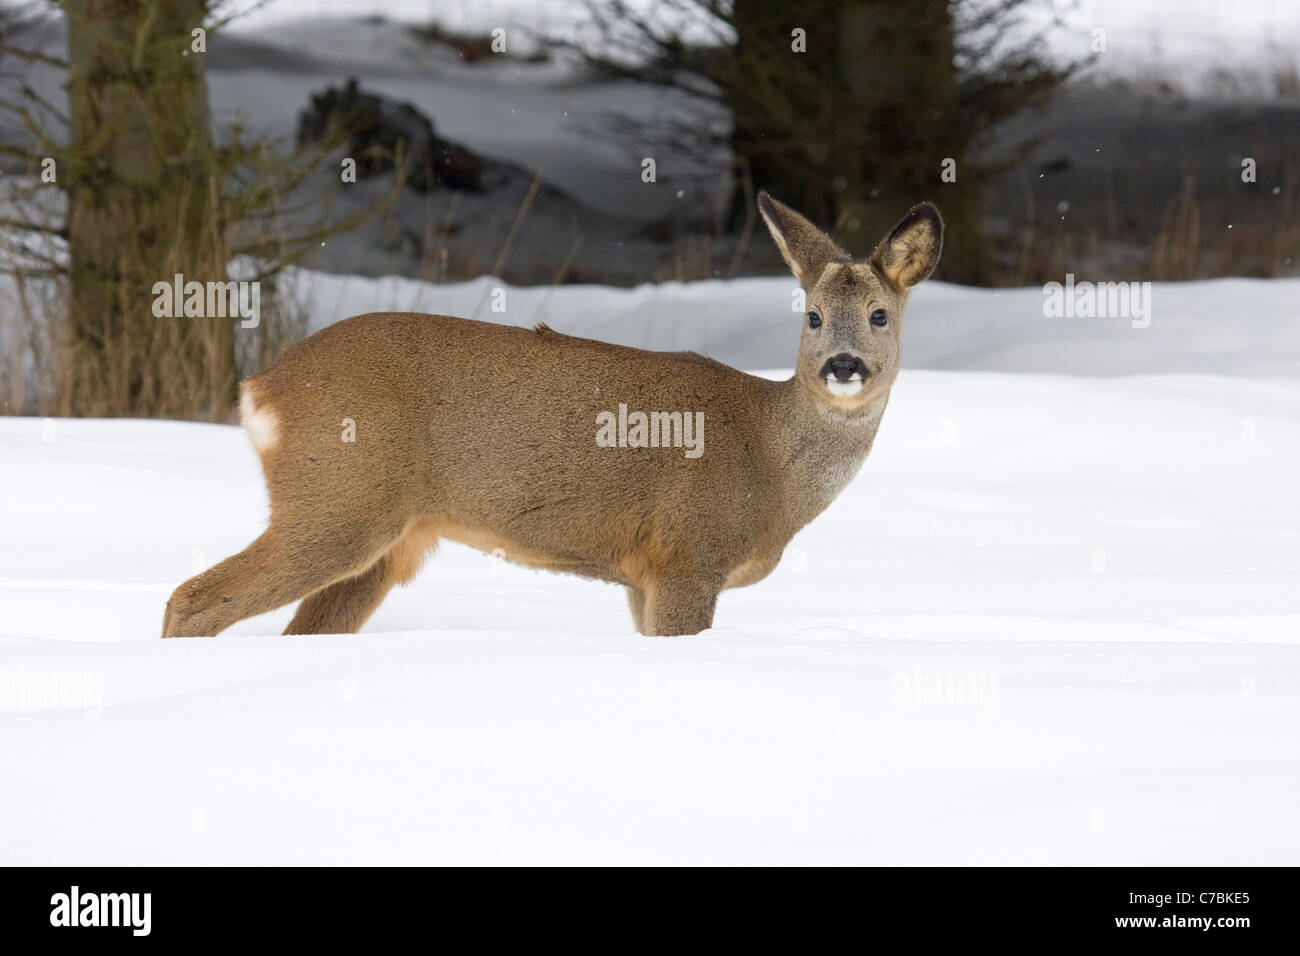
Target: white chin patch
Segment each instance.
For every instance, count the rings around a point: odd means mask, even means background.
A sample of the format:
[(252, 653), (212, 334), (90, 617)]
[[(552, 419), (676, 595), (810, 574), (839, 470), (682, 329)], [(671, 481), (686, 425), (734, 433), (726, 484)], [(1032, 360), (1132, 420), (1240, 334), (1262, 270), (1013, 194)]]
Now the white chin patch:
[(828, 390), (834, 395), (840, 397), (851, 397), (863, 389), (864, 381), (860, 375), (854, 374), (848, 381), (841, 381), (832, 376), (828, 376), (825, 380)]

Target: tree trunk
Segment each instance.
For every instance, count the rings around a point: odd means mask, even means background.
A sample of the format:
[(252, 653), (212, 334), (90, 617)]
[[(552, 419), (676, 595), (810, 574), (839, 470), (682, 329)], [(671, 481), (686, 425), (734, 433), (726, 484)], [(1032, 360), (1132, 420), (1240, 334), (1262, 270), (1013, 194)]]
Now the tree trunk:
[(153, 415), (224, 420), (230, 409), (236, 378), (233, 319), (215, 317), (155, 317), (153, 285), (181, 273), (187, 281), (226, 280), (225, 229), (213, 155), (202, 53), (191, 50), (191, 31), (203, 24), (205, 0), (68, 0), (70, 159), (66, 173), (70, 267), (68, 337), (63, 370), (65, 413), (85, 415)]

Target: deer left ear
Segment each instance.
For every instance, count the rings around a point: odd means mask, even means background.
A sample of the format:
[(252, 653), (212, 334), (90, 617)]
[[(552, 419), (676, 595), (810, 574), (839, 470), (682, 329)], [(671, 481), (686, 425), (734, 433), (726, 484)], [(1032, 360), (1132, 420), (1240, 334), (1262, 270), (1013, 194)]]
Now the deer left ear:
[(893, 284), (900, 289), (906, 290), (922, 281), (932, 273), (939, 260), (942, 249), (944, 225), (938, 210), (933, 204), (926, 202), (914, 206), (899, 222), (873, 253), (871, 263)]

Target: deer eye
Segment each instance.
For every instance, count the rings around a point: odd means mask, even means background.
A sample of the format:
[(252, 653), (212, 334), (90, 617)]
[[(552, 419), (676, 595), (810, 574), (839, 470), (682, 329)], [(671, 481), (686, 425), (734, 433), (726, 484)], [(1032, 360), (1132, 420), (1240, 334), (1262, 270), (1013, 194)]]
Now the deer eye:
[(816, 312), (811, 310), (808, 314), (809, 327), (814, 329), (819, 328), (822, 324), (822, 317)]
[(873, 326), (879, 327), (883, 327), (887, 325), (888, 319), (887, 312), (883, 309), (876, 309), (871, 314), (870, 321)]

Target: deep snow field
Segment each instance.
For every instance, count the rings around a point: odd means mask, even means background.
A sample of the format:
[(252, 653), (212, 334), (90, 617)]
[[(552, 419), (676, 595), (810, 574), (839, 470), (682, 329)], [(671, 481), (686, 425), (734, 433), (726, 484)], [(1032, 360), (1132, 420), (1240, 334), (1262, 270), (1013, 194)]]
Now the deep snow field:
[[(1120, 320), (1045, 320), (1037, 289), (998, 293), (923, 285), (907, 315), (906, 362), (870, 460), (839, 501), (797, 537), (767, 581), (722, 595), (713, 630), (688, 639), (637, 636), (621, 588), (518, 568), (450, 543), (355, 636), (279, 637), (292, 608), (242, 622), (215, 640), (158, 640), (164, 603), (175, 584), (251, 541), (266, 519), (260, 469), (245, 436), (234, 427), (149, 421), (0, 420), (0, 864), (495, 863), (1298, 864), (1300, 856), (1300, 593), (1300, 396), (1296, 282), (1230, 282), (1155, 287), (1152, 327), (1135, 330)], [(626, 320), (652, 292), (551, 289), (552, 325), (641, 343), (738, 351), (747, 337), (792, 358), (785, 279), (661, 289), (696, 309), (670, 333)], [(316, 325), (353, 295), (385, 308), (374, 286), (352, 284), (317, 301)], [(472, 314), (472, 285), (429, 292), (425, 306)], [(546, 290), (511, 290), (510, 321), (527, 322), (524, 306)], [(737, 302), (753, 300), (755, 324), (746, 335)]]

